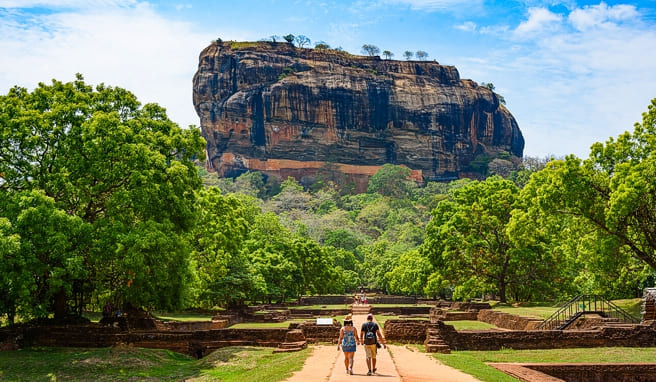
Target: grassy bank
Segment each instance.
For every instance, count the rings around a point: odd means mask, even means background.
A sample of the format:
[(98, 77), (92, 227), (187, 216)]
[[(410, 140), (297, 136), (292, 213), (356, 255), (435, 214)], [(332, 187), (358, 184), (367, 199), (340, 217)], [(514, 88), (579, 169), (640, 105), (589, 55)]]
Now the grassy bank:
[(562, 363), (592, 362), (597, 363), (624, 362), (653, 362), (656, 357), (656, 348), (616, 348), (586, 348), (564, 349), (524, 350), (515, 350), (509, 349), (498, 351), (455, 351), (450, 354), (433, 354), (438, 360), (450, 366), (472, 375), (483, 381), (497, 382), (512, 381), (516, 380), (497, 370), (484, 364), (488, 362), (510, 362), (531, 363), (535, 362)]
[(271, 348), (247, 347), (232, 347), (220, 349), (199, 360), (177, 353), (165, 350), (124, 347), (102, 348), (53, 348), (40, 347), (11, 351), (0, 352), (0, 381), (125, 381), (129, 380), (150, 381), (178, 381), (182, 380), (205, 381), (235, 381), (252, 380), (273, 382), (283, 380), (301, 368), (310, 351), (306, 349), (299, 352), (274, 354)]

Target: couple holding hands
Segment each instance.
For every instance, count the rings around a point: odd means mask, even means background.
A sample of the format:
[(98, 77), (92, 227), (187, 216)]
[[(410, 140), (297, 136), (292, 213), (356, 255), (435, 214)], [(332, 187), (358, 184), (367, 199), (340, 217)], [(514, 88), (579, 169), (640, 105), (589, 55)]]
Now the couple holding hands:
[(376, 356), (377, 350), (380, 346), (378, 338), (386, 348), (385, 340), (380, 332), (380, 329), (377, 323), (373, 322), (373, 314), (367, 314), (367, 322), (363, 323), (359, 338), (357, 330), (353, 325), (352, 317), (350, 314), (345, 317), (344, 325), (340, 331), (340, 336), (338, 342), (338, 351), (340, 346), (345, 356), (344, 362), (346, 367), (346, 374), (353, 374), (353, 366), (354, 354), (356, 350), (356, 345), (365, 345), (366, 364), (369, 370), (367, 375), (373, 375), (376, 371)]

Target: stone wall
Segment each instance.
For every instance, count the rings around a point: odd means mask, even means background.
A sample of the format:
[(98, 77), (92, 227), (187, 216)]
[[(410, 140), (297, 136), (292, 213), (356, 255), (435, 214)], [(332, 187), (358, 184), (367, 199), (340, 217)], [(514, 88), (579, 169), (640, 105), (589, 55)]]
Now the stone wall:
[(656, 288), (645, 288), (643, 293), (642, 314), (642, 321), (656, 320)]
[(431, 307), (421, 307), (417, 306), (407, 307), (380, 307), (372, 306), (371, 311), (372, 314), (379, 314), (392, 313), (395, 315), (426, 315), (430, 314)]
[(436, 308), (432, 308), (430, 312), (430, 318), (431, 322), (436, 322), (437, 320), (448, 321), (454, 321), (471, 320), (475, 321), (478, 320), (478, 312), (474, 311), (463, 312), (461, 311), (454, 311), (446, 309)]
[(534, 330), (543, 320), (538, 318), (530, 317), (524, 317), (489, 309), (479, 310), (476, 319), (480, 321), (495, 325), (500, 328), (515, 330)]
[(312, 319), (318, 317), (324, 317), (328, 316), (333, 317), (345, 316), (351, 313), (351, 309), (334, 309), (330, 310), (312, 309), (291, 309), (289, 310), (291, 318), (305, 318)]
[(79, 347), (107, 347), (123, 344), (141, 347), (166, 349), (195, 356), (200, 357), (217, 348), (229, 346), (243, 345), (276, 347), (284, 341), (287, 328), (256, 329), (226, 329), (183, 331), (123, 331), (120, 327), (91, 324), (82, 325), (58, 326), (54, 325), (42, 326), (20, 326), (9, 328), (4, 328), (0, 331), (1, 349), (10, 350), (26, 346)]
[(336, 344), (339, 338), (339, 334), (341, 327), (339, 323), (331, 325), (317, 325), (316, 322), (305, 322), (298, 324), (294, 323), (290, 324), (290, 329), (301, 329), (308, 343), (328, 342)]
[(348, 297), (343, 295), (321, 295), (317, 296), (306, 296), (298, 298), (298, 305), (326, 305), (351, 304), (355, 301), (352, 296)]
[(387, 320), (384, 325), (383, 332), (387, 341), (403, 343), (423, 343), (426, 339), (426, 333), (429, 323), (427, 320), (402, 320)]
[(431, 327), (437, 329), (442, 340), (454, 350), (499, 350), (503, 348), (522, 349), (547, 349), (585, 347), (656, 347), (656, 326), (650, 325), (637, 325), (630, 327), (606, 327), (593, 330), (571, 331), (546, 330), (518, 331), (456, 331), (452, 326), (440, 321), (436, 323), (430, 323)]
[(527, 364), (526, 367), (566, 381), (571, 381), (620, 382), (647, 382), (654, 381), (656, 377), (656, 364), (634, 364), (618, 363), (604, 364), (582, 363), (573, 364), (561, 363), (556, 364)]

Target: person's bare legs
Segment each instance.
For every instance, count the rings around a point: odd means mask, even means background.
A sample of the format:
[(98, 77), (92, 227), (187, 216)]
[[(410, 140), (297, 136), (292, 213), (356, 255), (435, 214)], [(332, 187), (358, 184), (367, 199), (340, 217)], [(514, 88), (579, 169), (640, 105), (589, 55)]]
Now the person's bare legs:
[(349, 361), (349, 365), (348, 369), (350, 374), (354, 373), (352, 372), (354, 361), (354, 352), (351, 352), (350, 354)]
[(349, 364), (353, 362), (349, 361), (352, 360), (353, 354), (353, 352), (344, 352), (344, 362), (347, 373), (349, 370)]

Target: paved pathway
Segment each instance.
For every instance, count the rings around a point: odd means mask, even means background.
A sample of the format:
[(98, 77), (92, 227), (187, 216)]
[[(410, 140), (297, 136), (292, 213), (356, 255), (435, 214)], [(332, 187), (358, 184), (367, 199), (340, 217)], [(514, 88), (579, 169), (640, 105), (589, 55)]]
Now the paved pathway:
[[(343, 352), (337, 349), (337, 345), (318, 345), (313, 347), (313, 352), (300, 371), (294, 374), (287, 382), (302, 382), (315, 381), (320, 382), (369, 381), (373, 378), (388, 382), (456, 381), (461, 382), (473, 382), (478, 380), (469, 375), (442, 364), (429, 355), (405, 346), (395, 345), (390, 345), (387, 350), (383, 348), (379, 349), (377, 360), (377, 372), (375, 376), (366, 376), (367, 370), (364, 348), (358, 345), (354, 361), (354, 375), (347, 375), (345, 371)], [(353, 315), (353, 322), (359, 333), (362, 323), (366, 321), (366, 315)]]

